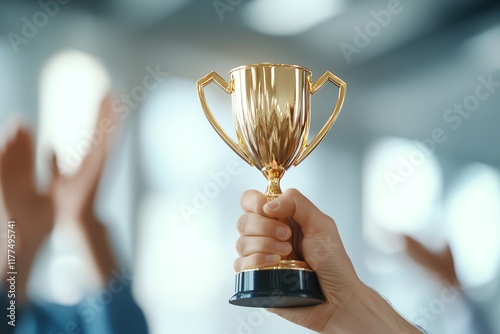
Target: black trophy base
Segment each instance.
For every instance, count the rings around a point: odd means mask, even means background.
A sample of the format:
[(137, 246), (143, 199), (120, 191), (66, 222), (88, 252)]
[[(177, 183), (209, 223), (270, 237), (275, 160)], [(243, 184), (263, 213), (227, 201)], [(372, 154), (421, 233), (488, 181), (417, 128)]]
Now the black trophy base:
[(265, 308), (281, 308), (313, 306), (324, 302), (325, 298), (321, 291), (317, 276), (315, 272), (303, 270), (285, 269), (271, 269), (267, 270), (254, 270), (244, 271), (236, 274), (236, 293), (230, 298), (229, 303), (239, 306)]

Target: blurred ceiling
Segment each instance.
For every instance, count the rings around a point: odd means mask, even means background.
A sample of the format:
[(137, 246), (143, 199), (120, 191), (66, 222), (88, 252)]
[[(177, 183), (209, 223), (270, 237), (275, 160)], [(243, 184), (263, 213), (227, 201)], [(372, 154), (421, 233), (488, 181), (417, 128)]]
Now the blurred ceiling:
[[(234, 66), (265, 61), (300, 64), (311, 69), (315, 78), (328, 69), (348, 82), (347, 101), (332, 136), (327, 136), (326, 143), (351, 141), (366, 144), (382, 136), (399, 136), (417, 140), (429, 139), (436, 129), (443, 129), (448, 139), (437, 147), (439, 154), (459, 159), (480, 161), (500, 166), (500, 155), (495, 147), (500, 141), (500, 89), (495, 86), (500, 80), (500, 2), (492, 0), (361, 0), (291, 1), (237, 0), (197, 1), (193, 0), (104, 0), (81, 1), (74, 0), (64, 5), (64, 11), (83, 11), (104, 21), (111, 27), (133, 37), (136, 58), (155, 59), (164, 57), (170, 73), (195, 80), (211, 70), (216, 70), (223, 75)], [(20, 24), (20, 18), (27, 8), (36, 8), (36, 1), (6, 1), (0, 4), (0, 32), (4, 35)], [(447, 111), (457, 104), (472, 103), (477, 87), (485, 81), (493, 82), (492, 91), (472, 112), (463, 114)], [(333, 104), (331, 94), (319, 92), (313, 101), (313, 115), (316, 110), (314, 100), (321, 107)], [(324, 120), (313, 116), (313, 129), (318, 129)]]

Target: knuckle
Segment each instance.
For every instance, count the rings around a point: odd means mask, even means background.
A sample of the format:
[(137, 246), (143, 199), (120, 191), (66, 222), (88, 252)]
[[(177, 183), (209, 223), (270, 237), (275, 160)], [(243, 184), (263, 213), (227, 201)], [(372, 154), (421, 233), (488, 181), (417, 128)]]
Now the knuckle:
[(241, 271), (241, 262), (239, 258), (235, 259), (235, 260), (233, 264), (234, 271), (237, 272)]
[(263, 236), (268, 234), (270, 229), (270, 224), (269, 219), (260, 215), (251, 213), (246, 213), (239, 217), (236, 226), (237, 226), (237, 230), (241, 236), (250, 235), (261, 235)]
[(301, 193), (295, 188), (290, 188), (286, 190), (285, 193), (288, 196), (295, 197)]
[(261, 264), (263, 257), (263, 255), (259, 253), (255, 253), (257, 254), (252, 254), (249, 258), (249, 267), (251, 267), (255, 268), (259, 266), (259, 264)]
[(270, 249), (270, 243), (268, 239), (266, 238), (259, 238), (258, 241), (258, 247), (259, 251), (264, 251), (268, 250), (269, 247)]
[(235, 247), (238, 252), (238, 253), (242, 253), (244, 251), (246, 244), (246, 238), (242, 237), (239, 237), (236, 242)]
[(266, 222), (265, 222), (263, 217), (262, 216), (258, 216), (260, 217), (257, 220), (257, 225), (258, 231), (259, 231), (263, 234), (265, 234), (266, 228), (267, 227)]
[(247, 215), (245, 214), (243, 215), (241, 215), (237, 221), (236, 228), (237, 226), (237, 230), (242, 236), (244, 233), (247, 219)]

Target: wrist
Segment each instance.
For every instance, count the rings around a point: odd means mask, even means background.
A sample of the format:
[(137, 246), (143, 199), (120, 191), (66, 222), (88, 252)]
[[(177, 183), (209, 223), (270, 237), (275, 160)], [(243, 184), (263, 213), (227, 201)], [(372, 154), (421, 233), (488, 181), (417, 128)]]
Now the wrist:
[(94, 224), (99, 221), (96, 215), (92, 209), (83, 209), (75, 214), (76, 220), (81, 223), (88, 225), (89, 224)]
[(326, 334), (348, 334), (352, 333), (393, 334), (420, 334), (422, 332), (413, 326), (394, 310), (390, 304), (381, 296), (362, 282), (358, 281), (350, 299), (338, 310), (325, 328), (321, 333)]
[(95, 215), (92, 213), (80, 218), (80, 225), (83, 231), (83, 235), (95, 264), (98, 272), (102, 281), (105, 282), (112, 271), (112, 270), (116, 268), (116, 260), (113, 253), (112, 246), (109, 240), (106, 226), (101, 223)]

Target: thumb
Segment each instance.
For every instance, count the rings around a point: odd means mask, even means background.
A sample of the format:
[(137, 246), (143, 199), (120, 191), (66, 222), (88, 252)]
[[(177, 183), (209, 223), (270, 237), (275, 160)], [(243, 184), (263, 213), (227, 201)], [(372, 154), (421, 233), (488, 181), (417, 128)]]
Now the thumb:
[(423, 244), (419, 242), (415, 239), (409, 236), (405, 235), (404, 238), (406, 242), (406, 250), (409, 256), (416, 262), (425, 268), (430, 269), (433, 265), (436, 260), (435, 254), (428, 250)]
[(279, 197), (265, 204), (263, 210), (268, 217), (272, 217), (282, 220), (291, 217), (301, 227), (303, 234), (303, 239), (301, 243), (301, 251), (308, 265), (321, 276), (322, 272), (327, 275), (341, 273), (349, 269), (345, 269), (351, 267), (350, 262), (344, 248), (334, 220), (322, 212), (308, 199), (296, 189), (289, 189)]
[(58, 168), (57, 157), (54, 151), (52, 154), (51, 161), (52, 179), (54, 181), (58, 180), (61, 176), (59, 166)]
[(406, 252), (415, 262), (424, 268), (438, 275), (439, 278), (452, 284), (458, 284), (458, 281), (455, 269), (453, 256), (450, 249), (449, 245), (447, 245), (443, 252), (434, 253), (417, 240), (409, 236), (404, 236), (406, 243)]
[(281, 220), (286, 218), (291, 217), (299, 224), (304, 234), (304, 237), (312, 237), (317, 234), (328, 233), (332, 233), (332, 226), (336, 235), (338, 236), (334, 220), (323, 213), (308, 199), (296, 189), (289, 189), (277, 198), (265, 204), (263, 208), (265, 214), (269, 217), (273, 217)]

